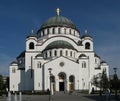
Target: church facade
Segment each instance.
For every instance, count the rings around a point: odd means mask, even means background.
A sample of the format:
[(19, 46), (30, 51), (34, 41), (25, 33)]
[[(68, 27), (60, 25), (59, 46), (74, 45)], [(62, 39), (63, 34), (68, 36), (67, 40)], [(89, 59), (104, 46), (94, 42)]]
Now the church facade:
[(59, 9), (57, 9), (57, 15), (48, 19), (41, 25), (40, 29), (38, 29), (37, 33), (32, 32), (31, 34), (26, 37), (26, 49), (17, 57), (15, 61), (12, 62), (9, 68), (10, 74), (10, 91), (44, 91), (48, 89), (50, 89), (53, 91), (63, 91), (84, 90), (89, 90), (90, 93), (94, 85), (92, 84), (94, 76), (101, 74), (103, 70), (106, 71), (107, 76), (109, 76), (109, 65), (104, 61), (102, 61), (100, 57), (95, 53), (93, 43), (93, 39), (88, 33), (86, 29), (85, 32), (82, 36), (80, 32), (73, 23), (72, 21), (67, 18), (60, 15)]

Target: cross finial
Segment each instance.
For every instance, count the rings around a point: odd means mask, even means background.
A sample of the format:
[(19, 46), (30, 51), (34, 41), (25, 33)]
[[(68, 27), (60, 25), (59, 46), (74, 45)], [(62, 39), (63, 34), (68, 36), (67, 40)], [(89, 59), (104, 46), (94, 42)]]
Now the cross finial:
[(60, 9), (58, 7), (56, 10), (57, 15), (59, 16), (60, 14)]
[(34, 30), (32, 29), (31, 31), (33, 35), (34, 31)]
[(85, 34), (88, 34), (88, 30), (86, 28), (85, 30)]

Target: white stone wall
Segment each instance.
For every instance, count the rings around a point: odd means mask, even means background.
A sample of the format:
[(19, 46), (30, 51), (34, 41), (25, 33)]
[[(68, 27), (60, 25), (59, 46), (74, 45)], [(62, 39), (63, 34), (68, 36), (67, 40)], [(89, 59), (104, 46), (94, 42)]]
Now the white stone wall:
[[(59, 81), (58, 74), (63, 72), (64, 73), (66, 74), (67, 86), (67, 90), (69, 90), (69, 86), (68, 88), (69, 85), (68, 80), (69, 82), (69, 77), (70, 75), (74, 75), (75, 79), (75, 89), (79, 89), (77, 88), (78, 86), (78, 84), (76, 83), (79, 79), (79, 71), (78, 73), (79, 69), (79, 65), (76, 63), (68, 59), (63, 57), (60, 57), (52, 61), (50, 61), (46, 63), (45, 62), (44, 68), (45, 66), (44, 70), (45, 68), (45, 80), (44, 85), (45, 83), (45, 89), (49, 88), (49, 84), (50, 86), (49, 81), (49, 73), (48, 68), (52, 68), (52, 73), (55, 77), (56, 83), (56, 91), (59, 91)], [(60, 62), (64, 62), (64, 66), (62, 67), (60, 66)]]
[[(90, 72), (89, 69), (90, 69), (89, 65), (89, 61), (88, 57), (84, 58), (83, 58), (79, 60), (79, 64), (80, 70), (79, 76), (80, 88), (78, 89), (83, 90), (84, 90), (88, 89), (89, 85), (88, 86), (89, 81), (88, 81), (90, 76)], [(85, 62), (85, 67), (84, 65)]]
[(39, 91), (43, 90), (43, 61), (41, 61), (38, 59), (36, 59), (35, 62), (34, 75), (34, 90)]
[(19, 87), (20, 79), (20, 70), (19, 72), (17, 64), (13, 64), (15, 65), (10, 66), (9, 70), (10, 76), (10, 91), (19, 91)]
[[(38, 39), (35, 37), (27, 37), (26, 40), (26, 47), (25, 58), (25, 63), (23, 63), (22, 67), (25, 67), (25, 71), (21, 70), (17, 69), (19, 68), (17, 64), (11, 65), (10, 68), (10, 91), (14, 91), (25, 90), (36, 90), (34, 91), (46, 90), (50, 88), (49, 73), (48, 68), (52, 68), (52, 73), (55, 77), (55, 87), (56, 91), (59, 91), (59, 83), (60, 81), (58, 75), (60, 73), (65, 73), (66, 75), (66, 90), (70, 91), (69, 90), (69, 78), (72, 74), (74, 77), (74, 89), (77, 90), (81, 90), (85, 89), (90, 90), (92, 88), (90, 83), (93, 76), (99, 74), (97, 73), (102, 73), (102, 69), (106, 69), (107, 74), (109, 77), (109, 65), (105, 64), (100, 65), (100, 59), (101, 58), (95, 57), (93, 42), (93, 39), (90, 37), (85, 37), (81, 39), (80, 37), (80, 33), (76, 30), (71, 28), (61, 27), (60, 27), (52, 27), (48, 29), (44, 29), (39, 32), (40, 37)], [(72, 45), (76, 50), (69, 49), (65, 48), (53, 49), (44, 51), (45, 48), (51, 43), (58, 40), (61, 40), (66, 41)], [(47, 55), (48, 54), (46, 58), (44, 57), (36, 57), (36, 55), (41, 54), (45, 54), (47, 51)], [(29, 49), (29, 46), (32, 41), (34, 44), (34, 49)], [(88, 42), (90, 45), (90, 49), (85, 49), (85, 44)], [(87, 56), (84, 58), (79, 58), (80, 54), (84, 54)], [(16, 69), (16, 73), (12, 73), (12, 72), (13, 67), (14, 68)], [(85, 62), (86, 64), (85, 68), (83, 68), (82, 63)], [(95, 68), (100, 66), (102, 68), (98, 70), (95, 70)], [(78, 41), (82, 41), (82, 45), (78, 45)], [(54, 56), (54, 51), (56, 50), (57, 52), (57, 56)], [(50, 50), (52, 52), (52, 56), (50, 58), (49, 54)], [(64, 62), (64, 66), (60, 66), (60, 62)], [(64, 55), (60, 56), (60, 52), (62, 49), (63, 54)], [(38, 68), (38, 64), (39, 62), (41, 67)], [(68, 51), (68, 56), (66, 56), (66, 51)], [(72, 50), (72, 56), (69, 55)], [(53, 32), (53, 28), (54, 28), (55, 32), (54, 34)]]

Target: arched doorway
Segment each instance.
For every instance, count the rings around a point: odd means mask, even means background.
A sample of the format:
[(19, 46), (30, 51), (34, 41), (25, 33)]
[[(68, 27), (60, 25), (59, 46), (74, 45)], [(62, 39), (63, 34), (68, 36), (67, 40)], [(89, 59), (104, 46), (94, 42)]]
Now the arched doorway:
[(73, 91), (74, 89), (74, 87), (75, 83), (74, 85), (75, 81), (75, 78), (72, 74), (69, 78), (69, 91)]
[(66, 83), (65, 85), (66, 78), (66, 74), (62, 72), (58, 74), (59, 80), (59, 91), (65, 91), (65, 87)]

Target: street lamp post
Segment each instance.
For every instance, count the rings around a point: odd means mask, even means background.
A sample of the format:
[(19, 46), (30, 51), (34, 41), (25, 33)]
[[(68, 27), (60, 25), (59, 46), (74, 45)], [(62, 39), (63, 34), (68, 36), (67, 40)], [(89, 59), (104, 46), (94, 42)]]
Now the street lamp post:
[(116, 66), (115, 68), (113, 68), (116, 75), (117, 70)]
[(100, 80), (100, 97), (102, 94), (102, 80)]
[(51, 78), (52, 72), (51, 74), (52, 68), (48, 68), (49, 74), (50, 84), (49, 97), (49, 101), (51, 101)]
[(114, 71), (115, 75), (114, 73), (114, 78), (115, 90), (115, 99), (117, 99), (117, 85), (118, 87), (117, 80), (117, 76), (116, 71), (117, 73), (117, 68), (116, 67), (112, 69), (114, 69)]

